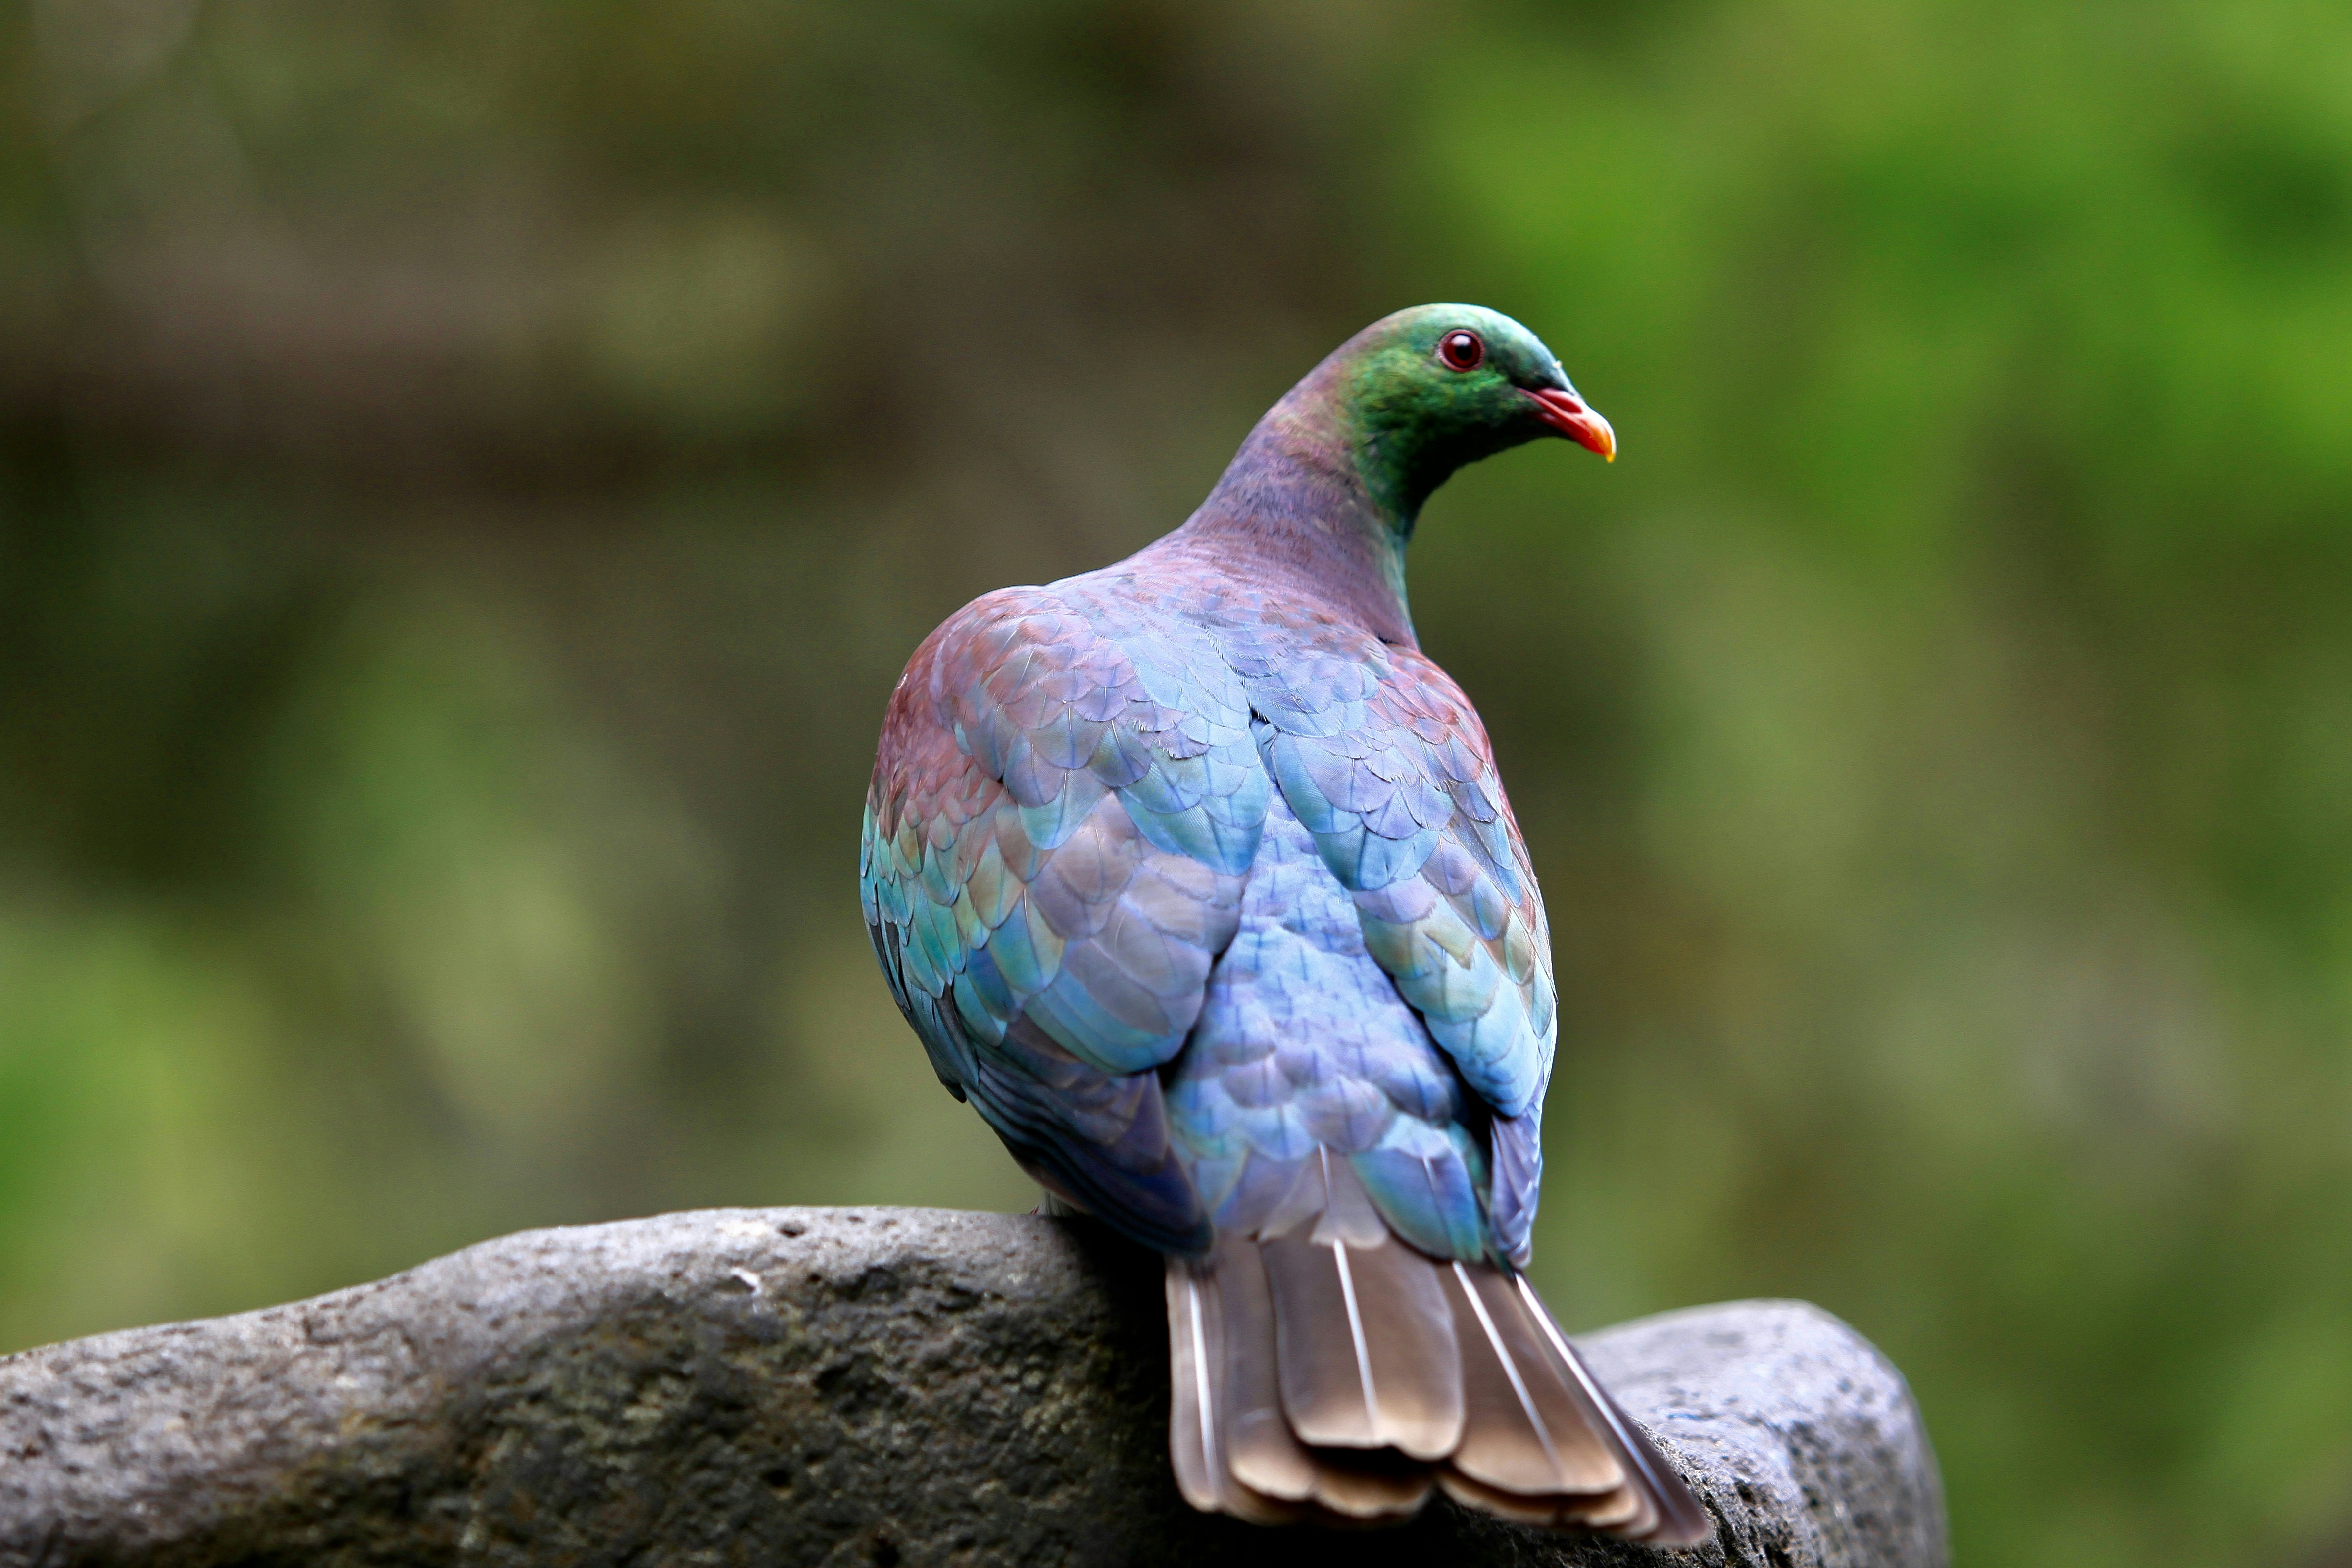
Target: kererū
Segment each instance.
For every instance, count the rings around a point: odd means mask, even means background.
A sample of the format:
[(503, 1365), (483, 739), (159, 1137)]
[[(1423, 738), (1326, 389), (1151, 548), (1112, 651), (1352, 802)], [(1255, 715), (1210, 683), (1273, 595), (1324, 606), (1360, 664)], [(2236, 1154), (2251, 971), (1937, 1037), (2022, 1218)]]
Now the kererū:
[(1428, 305), (1385, 317), (1345, 342), (1262, 416), (1208, 498), (1183, 525), (1123, 562), (1049, 584), (994, 591), (954, 614), (919, 647), (887, 704), (864, 819), (860, 882), (864, 914), (888, 984), (948, 1089), (971, 1105), (1050, 1196), (1166, 1255), (1175, 1477), (1192, 1504), (1255, 1521), (1368, 1521), (1410, 1515), (1436, 1488), (1506, 1519), (1686, 1545), (1707, 1538), (1708, 1519), (1669, 1464), (1589, 1373), (1526, 1279), (1540, 1173), (1539, 1117), (1557, 1033), (1547, 916), (1481, 721), (1457, 684), (1419, 648), (1407, 608), (1404, 552), (1423, 501), (1459, 466), (1550, 434), (1614, 459), (1614, 436), (1538, 339), (1509, 317), (1469, 305)]

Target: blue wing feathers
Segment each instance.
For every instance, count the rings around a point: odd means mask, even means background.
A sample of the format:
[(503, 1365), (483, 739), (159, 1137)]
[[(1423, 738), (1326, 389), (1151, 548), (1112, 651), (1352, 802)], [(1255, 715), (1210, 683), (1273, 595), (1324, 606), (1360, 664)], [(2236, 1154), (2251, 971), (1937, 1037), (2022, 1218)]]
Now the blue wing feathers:
[(1534, 1110), (1551, 1058), (1554, 1005), (1540, 901), (1475, 715), (1449, 681), (1423, 658), (1234, 584), (1161, 584), (1119, 569), (1040, 590), (1009, 590), (970, 605), (925, 644), (891, 703), (861, 845), (861, 902), (888, 981), (942, 1076), (967, 1096), (1039, 1178), (1154, 1246), (1197, 1251), (1212, 1225), (1257, 1224), (1283, 1208), (1318, 1146), (1347, 1155), (1382, 1215), (1412, 1244), (1442, 1256), (1523, 1255), (1535, 1193)]

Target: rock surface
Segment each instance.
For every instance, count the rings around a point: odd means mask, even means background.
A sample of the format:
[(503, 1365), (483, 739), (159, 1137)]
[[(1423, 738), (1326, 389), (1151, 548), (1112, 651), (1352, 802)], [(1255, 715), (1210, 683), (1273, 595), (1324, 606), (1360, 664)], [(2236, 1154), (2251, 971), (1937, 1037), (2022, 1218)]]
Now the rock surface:
[(243, 1316), (121, 1332), (0, 1357), (0, 1564), (596, 1564), (1269, 1563), (1584, 1565), (1669, 1563), (1939, 1568), (1947, 1562), (1938, 1479), (1914, 1404), (1895, 1370), (1843, 1323), (1804, 1303), (1763, 1301), (1696, 1309), (1621, 1326), (1582, 1340), (1594, 1367), (1688, 1475), (1718, 1522), (1714, 1542), (1687, 1554), (1503, 1527), (1440, 1500), (1402, 1529), (1345, 1534), (1261, 1530), (1191, 1512), (1175, 1491), (1165, 1458), (1166, 1359), (1159, 1262), (1084, 1222), (920, 1209), (720, 1210), (506, 1237), (372, 1285)]

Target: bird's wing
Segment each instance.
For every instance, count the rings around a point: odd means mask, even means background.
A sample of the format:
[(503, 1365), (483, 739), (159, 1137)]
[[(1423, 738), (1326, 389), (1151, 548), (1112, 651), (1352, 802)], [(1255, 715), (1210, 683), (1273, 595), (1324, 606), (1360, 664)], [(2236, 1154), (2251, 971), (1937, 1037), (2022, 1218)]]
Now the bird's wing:
[(1556, 1002), (1548, 925), (1527, 847), (1511, 812), (1482, 722), (1457, 684), (1423, 654), (1365, 637), (1357, 645), (1324, 635), (1238, 654), (1261, 756), (1286, 800), (1313, 836), (1324, 861), (1353, 896), (1367, 946), (1494, 1114), (1492, 1215), (1498, 1248), (1516, 1263), (1526, 1261), (1540, 1172), (1538, 1119), (1557, 1035)]
[(1184, 1253), (1206, 1248), (1209, 1225), (1169, 1142), (1155, 1068), (1178, 1053), (1200, 1010), (1210, 967), (1234, 936), (1244, 875), (1255, 853), (1270, 792), (1248, 731), (1247, 699), (1214, 653), (1161, 627), (1104, 622), (1098, 604), (1074, 604), (1050, 588), (992, 594), (949, 620), (918, 651), (889, 705), (867, 804), (860, 861), (863, 910), (886, 975), (948, 1087), (967, 1097), (1042, 1180), (1143, 1241)]

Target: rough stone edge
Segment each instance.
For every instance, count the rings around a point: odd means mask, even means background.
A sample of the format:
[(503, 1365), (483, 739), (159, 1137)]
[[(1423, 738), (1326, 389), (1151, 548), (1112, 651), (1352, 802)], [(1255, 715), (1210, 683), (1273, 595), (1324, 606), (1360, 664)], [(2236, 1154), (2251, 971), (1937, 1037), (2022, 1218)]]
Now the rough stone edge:
[[(688, 1302), (739, 1285), (747, 1264), (773, 1266), (780, 1236), (793, 1262), (815, 1272), (893, 1265), (937, 1273), (950, 1289), (992, 1289), (1032, 1279), (1046, 1292), (1092, 1289), (1088, 1242), (1060, 1220), (934, 1210), (719, 1210), (517, 1234), (470, 1247), (383, 1280), (235, 1317), (120, 1331), (0, 1356), (0, 1563), (47, 1562), (86, 1542), (113, 1560), (159, 1541), (142, 1523), (175, 1535), (220, 1530), (252, 1502), (253, 1481), (331, 1455), (357, 1426), (379, 1431), (429, 1418), (443, 1390), (565, 1329), (617, 1310)], [(1759, 1301), (1683, 1310), (1579, 1337), (1597, 1371), (1681, 1467), (1718, 1519), (1719, 1543), (1696, 1560), (1770, 1563), (1891, 1563), (1938, 1568), (1947, 1562), (1940, 1484), (1918, 1415), (1898, 1371), (1845, 1323), (1806, 1302)], [(1846, 1366), (1834, 1404), (1797, 1398), (1790, 1373)], [(1656, 1562), (1661, 1554), (1601, 1545), (1577, 1562)], [(162, 1420), (144, 1407), (161, 1385), (176, 1396)]]

